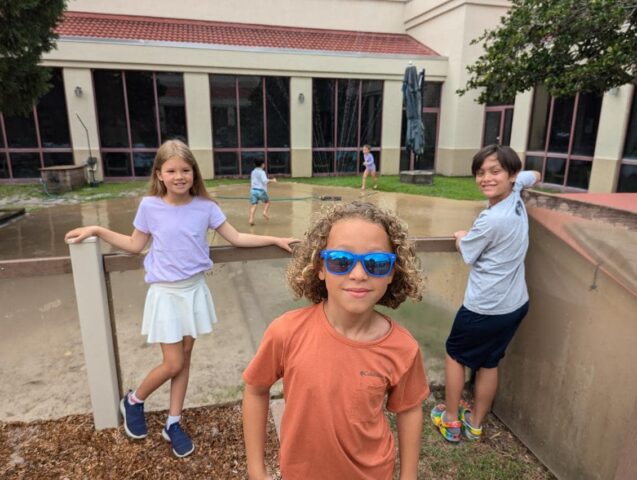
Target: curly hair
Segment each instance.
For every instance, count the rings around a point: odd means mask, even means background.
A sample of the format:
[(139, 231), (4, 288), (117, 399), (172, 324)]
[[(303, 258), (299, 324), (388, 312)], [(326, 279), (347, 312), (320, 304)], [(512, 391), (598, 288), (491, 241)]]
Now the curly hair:
[(415, 253), (414, 245), (408, 238), (407, 226), (392, 212), (371, 204), (356, 201), (348, 204), (338, 204), (324, 208), (314, 220), (304, 239), (294, 251), (293, 258), (287, 269), (287, 280), (297, 299), (303, 297), (314, 303), (319, 303), (328, 297), (325, 282), (319, 278), (318, 274), (322, 267), (320, 251), (325, 249), (332, 226), (340, 220), (350, 218), (359, 218), (381, 226), (387, 232), (392, 251), (396, 256), (393, 280), (378, 304), (395, 309), (409, 297), (419, 301), (422, 297), (422, 279), (420, 273), (420, 262)]

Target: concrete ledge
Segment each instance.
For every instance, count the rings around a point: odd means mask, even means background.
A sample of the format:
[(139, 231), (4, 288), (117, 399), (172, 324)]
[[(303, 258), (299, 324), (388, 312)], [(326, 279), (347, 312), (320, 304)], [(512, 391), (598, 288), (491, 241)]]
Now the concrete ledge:
[(409, 183), (425, 185), (432, 185), (434, 177), (434, 170), (410, 170), (406, 171), (400, 171), (400, 183)]

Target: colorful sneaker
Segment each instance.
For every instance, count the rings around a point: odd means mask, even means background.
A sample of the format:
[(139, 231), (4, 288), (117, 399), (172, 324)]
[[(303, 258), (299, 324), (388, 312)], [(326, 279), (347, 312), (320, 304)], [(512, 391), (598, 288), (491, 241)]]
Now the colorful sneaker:
[(432, 409), (431, 414), (431, 420), (440, 432), (444, 439), (450, 442), (460, 442), (462, 422), (458, 421), (445, 421), (443, 418), (447, 407), (443, 404), (439, 404)]
[[(120, 405), (120, 411), (124, 420), (124, 428), (127, 435), (134, 439), (141, 439), (146, 437), (148, 433), (147, 427), (144, 415), (144, 403), (131, 404), (128, 400), (128, 394), (122, 398)], [(129, 395), (131, 392), (129, 389)]]
[(164, 427), (162, 430), (162, 437), (167, 441), (171, 442), (172, 448), (174, 455), (181, 458), (190, 455), (194, 450), (194, 445), (191, 439), (182, 429), (179, 423), (173, 423), (168, 430)]
[(476, 441), (480, 440), (482, 433), (482, 427), (476, 428), (471, 425), (470, 420), (471, 411), (466, 403), (461, 402), (459, 409), (459, 414), (462, 425), (462, 429), (466, 438), (471, 441)]

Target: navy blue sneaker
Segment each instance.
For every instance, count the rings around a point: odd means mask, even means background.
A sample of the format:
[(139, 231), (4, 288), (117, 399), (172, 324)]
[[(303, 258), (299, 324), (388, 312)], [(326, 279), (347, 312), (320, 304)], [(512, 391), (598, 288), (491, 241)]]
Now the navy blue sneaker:
[(194, 445), (191, 439), (182, 429), (179, 423), (173, 423), (168, 430), (164, 427), (162, 430), (162, 437), (167, 441), (171, 442), (172, 448), (174, 455), (181, 458), (190, 455), (194, 450)]
[(128, 400), (128, 394), (122, 398), (120, 405), (120, 411), (122, 414), (124, 421), (124, 428), (127, 435), (134, 439), (141, 439), (147, 437), (148, 431), (144, 415), (144, 403), (131, 404)]

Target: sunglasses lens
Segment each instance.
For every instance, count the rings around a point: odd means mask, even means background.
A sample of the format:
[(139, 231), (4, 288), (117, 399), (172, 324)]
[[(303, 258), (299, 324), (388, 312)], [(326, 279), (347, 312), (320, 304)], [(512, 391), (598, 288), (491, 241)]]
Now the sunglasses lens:
[(369, 274), (379, 276), (386, 275), (390, 272), (392, 265), (391, 258), (389, 255), (382, 253), (372, 253), (374, 254), (369, 254), (364, 257), (365, 267)]
[(341, 274), (345, 273), (349, 271), (354, 261), (354, 257), (344, 252), (330, 252), (325, 260), (326, 266), (328, 271), (335, 274)]

